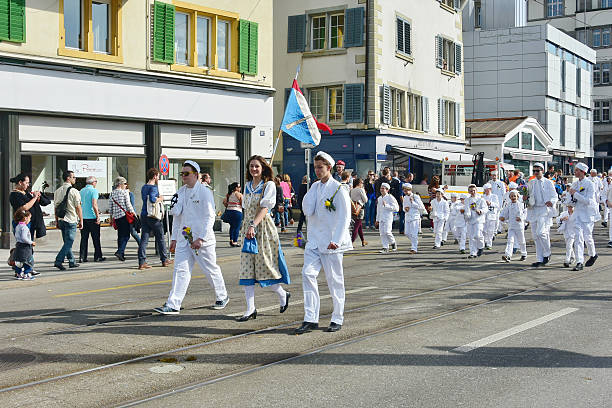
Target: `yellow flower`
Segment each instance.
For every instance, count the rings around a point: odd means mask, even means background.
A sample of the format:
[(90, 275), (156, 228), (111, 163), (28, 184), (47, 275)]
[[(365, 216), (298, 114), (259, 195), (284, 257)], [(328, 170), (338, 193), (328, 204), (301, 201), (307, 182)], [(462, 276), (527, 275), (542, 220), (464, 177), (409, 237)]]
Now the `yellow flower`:
[(331, 205), (331, 201), (330, 200), (326, 200), (325, 202), (325, 206), (328, 207), (332, 206)]

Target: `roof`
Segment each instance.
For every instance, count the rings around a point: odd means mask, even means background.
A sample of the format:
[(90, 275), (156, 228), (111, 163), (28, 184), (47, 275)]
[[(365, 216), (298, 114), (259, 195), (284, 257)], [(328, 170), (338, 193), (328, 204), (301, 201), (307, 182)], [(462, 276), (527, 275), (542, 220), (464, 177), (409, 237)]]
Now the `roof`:
[(502, 118), (480, 119), (467, 119), (465, 123), (466, 128), (471, 128), (471, 137), (474, 138), (500, 137), (504, 137), (514, 129), (521, 125), (528, 117), (523, 117)]
[(393, 150), (400, 152), (424, 161), (426, 162), (439, 163), (443, 161), (467, 161), (471, 162), (474, 154), (468, 153), (448, 152), (444, 151), (432, 150), (427, 149), (405, 148), (394, 147)]

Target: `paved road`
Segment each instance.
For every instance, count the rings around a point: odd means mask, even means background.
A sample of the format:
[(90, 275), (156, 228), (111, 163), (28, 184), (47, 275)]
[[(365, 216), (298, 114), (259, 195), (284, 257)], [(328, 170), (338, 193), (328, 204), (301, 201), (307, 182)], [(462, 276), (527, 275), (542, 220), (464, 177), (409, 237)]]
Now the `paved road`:
[[(164, 302), (169, 289), (170, 269), (158, 267), (143, 273), (133, 268), (106, 270), (98, 274), (46, 275), (34, 282), (7, 282), (0, 294), (4, 300), (0, 320), (0, 386), (1, 390), (38, 381), (52, 381), (0, 393), (1, 406), (119, 406), (130, 400), (138, 401), (192, 384), (199, 385), (193, 390), (146, 402), (154, 406), (237, 406), (239, 401), (248, 406), (302, 406), (303, 394), (315, 406), (326, 404), (368, 406), (444, 406), (446, 400), (469, 406), (488, 405), (522, 406), (528, 395), (533, 396), (537, 388), (552, 384), (542, 394), (553, 393), (568, 403), (574, 399), (562, 398), (562, 391), (575, 396), (585, 406), (598, 406), (591, 397), (605, 396), (606, 380), (595, 380), (609, 364), (604, 350), (610, 346), (605, 335), (610, 329), (603, 317), (609, 304), (612, 261), (605, 248), (607, 232), (597, 228), (597, 242), (602, 254), (597, 264), (580, 275), (562, 267), (561, 243), (555, 245), (553, 263), (537, 271), (529, 267), (533, 254), (524, 262), (505, 263), (500, 260), (503, 242), (497, 241), (495, 248), (477, 261), (468, 261), (452, 244), (434, 252), (430, 235), (426, 230), (422, 254), (408, 255), (405, 238), (400, 238), (400, 253), (380, 256), (373, 245), (346, 255), (347, 310), (345, 327), (335, 335), (319, 331), (301, 336), (291, 335), (303, 316), (300, 279), (301, 251), (288, 247), (287, 255), (293, 276), (291, 306), (285, 314), (279, 315), (276, 295), (266, 290), (256, 290), (259, 318), (239, 325), (233, 318), (243, 312), (243, 294), (237, 283), (238, 251), (219, 256), (231, 299), (227, 310), (212, 311), (213, 293), (197, 271), (180, 316), (164, 317), (151, 314), (150, 309)], [(458, 347), (570, 308), (579, 309), (468, 352), (452, 351)], [(597, 371), (572, 384), (562, 370), (592, 369)], [(322, 325), (327, 325), (332, 301), (322, 300)], [(528, 393), (512, 400), (502, 398), (527, 387)], [(371, 232), (367, 239), (373, 244), (380, 240)], [(203, 386), (199, 383), (215, 380), (219, 382)], [(329, 294), (322, 283), (321, 295)], [(317, 354), (295, 358), (313, 351)]]

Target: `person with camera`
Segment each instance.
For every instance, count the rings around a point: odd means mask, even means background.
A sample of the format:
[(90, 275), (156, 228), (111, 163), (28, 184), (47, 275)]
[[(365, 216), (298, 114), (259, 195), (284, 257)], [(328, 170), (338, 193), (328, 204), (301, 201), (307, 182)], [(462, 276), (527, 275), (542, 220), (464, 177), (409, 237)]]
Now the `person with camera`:
[(146, 251), (150, 235), (151, 234), (155, 235), (156, 246), (159, 252), (160, 260), (165, 267), (173, 263), (168, 257), (166, 246), (164, 239), (164, 232), (162, 220), (163, 214), (163, 205), (164, 197), (159, 194), (157, 183), (161, 174), (156, 168), (152, 168), (147, 171), (147, 183), (141, 188), (141, 194), (143, 205), (141, 212), (141, 237), (138, 252), (139, 270), (148, 269), (152, 267), (147, 263)]
[(76, 181), (76, 177), (73, 171), (68, 170), (63, 173), (64, 184), (56, 190), (54, 194), (55, 217), (57, 226), (62, 233), (63, 245), (57, 255), (53, 266), (62, 271), (66, 269), (63, 265), (64, 260), (67, 259), (69, 264), (69, 268), (75, 268), (79, 266), (72, 252), (72, 248), (76, 235), (77, 229), (82, 229), (83, 225), (83, 214), (81, 204), (81, 197), (79, 191), (73, 186)]

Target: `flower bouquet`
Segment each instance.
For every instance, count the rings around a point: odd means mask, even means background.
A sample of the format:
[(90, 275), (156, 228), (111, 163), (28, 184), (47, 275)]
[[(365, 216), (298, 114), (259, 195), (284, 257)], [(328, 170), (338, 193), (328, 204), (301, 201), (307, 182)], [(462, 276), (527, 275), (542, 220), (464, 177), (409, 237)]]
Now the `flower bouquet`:
[[(193, 236), (192, 231), (190, 227), (185, 226), (184, 228), (183, 226), (182, 233), (183, 237), (188, 241), (190, 245), (193, 244)], [(195, 253), (195, 255), (198, 255), (198, 250), (196, 249), (194, 249)]]
[(520, 185), (517, 190), (522, 197), (523, 198), (523, 202), (527, 203), (529, 199), (529, 193), (527, 185)]

